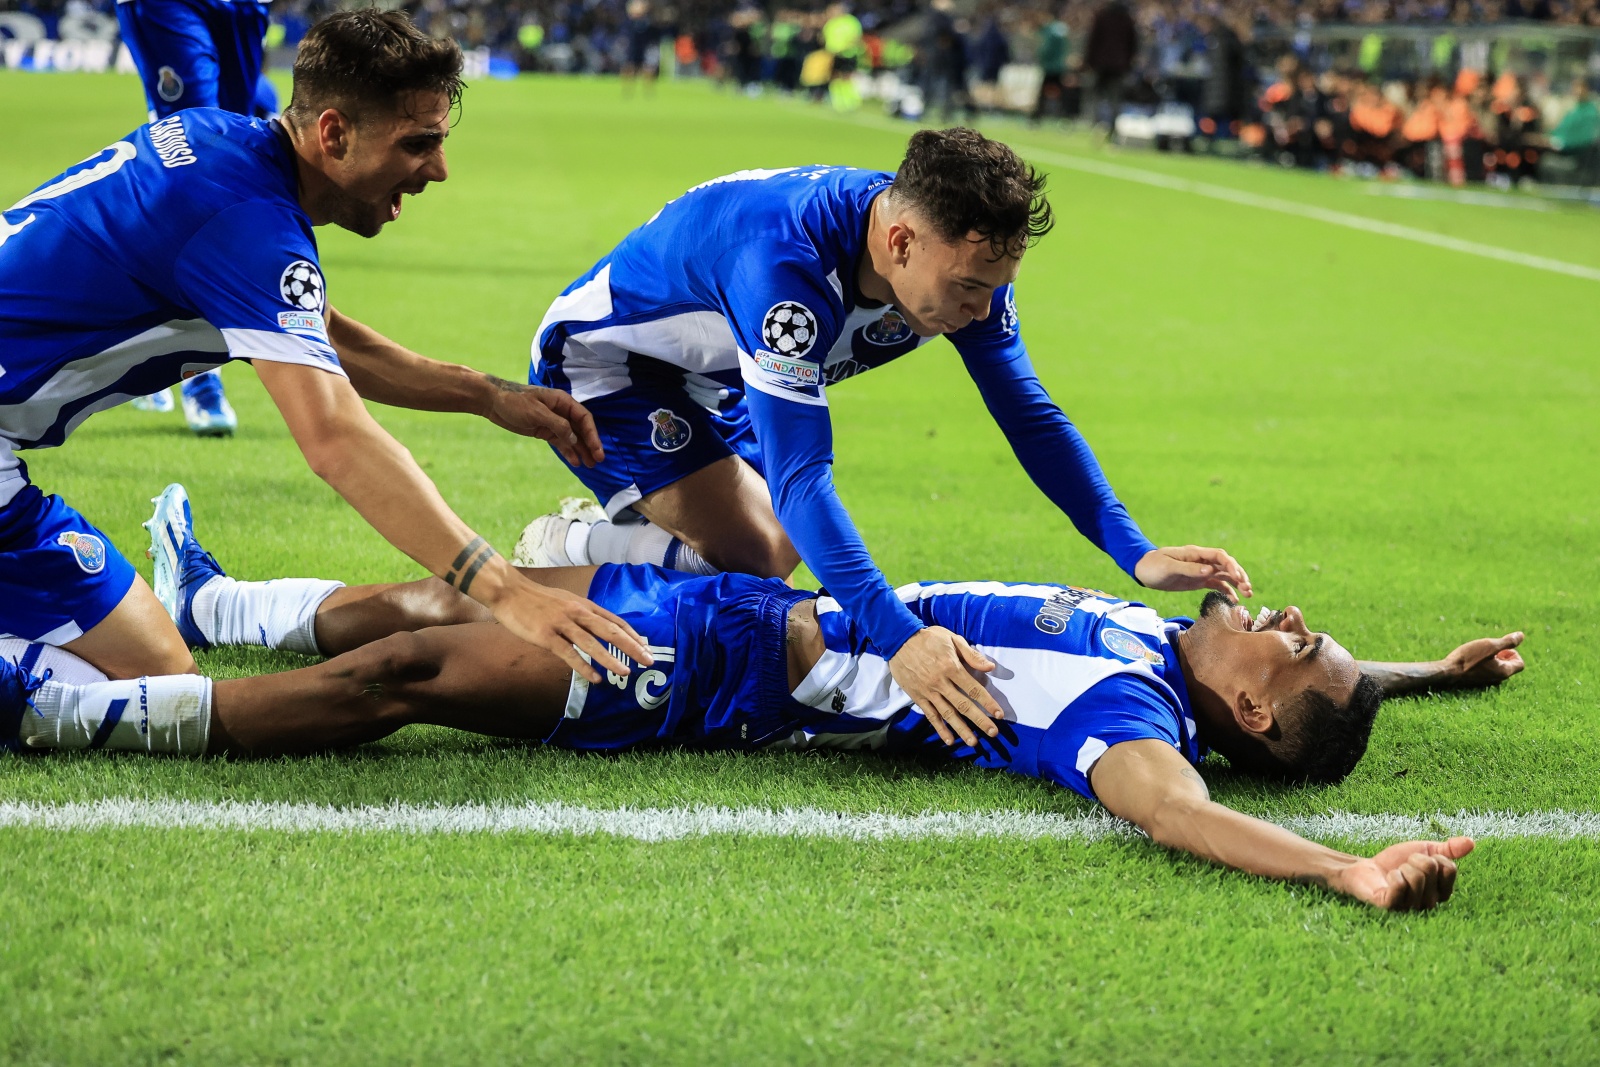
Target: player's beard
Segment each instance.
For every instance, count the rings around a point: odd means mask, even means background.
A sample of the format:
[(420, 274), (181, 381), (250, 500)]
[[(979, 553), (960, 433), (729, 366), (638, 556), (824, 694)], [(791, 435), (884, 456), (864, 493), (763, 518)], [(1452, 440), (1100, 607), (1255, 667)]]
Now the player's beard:
[(328, 192), (324, 207), (331, 223), (365, 238), (375, 237), (389, 220), (391, 211), (390, 201), (387, 197), (381, 206), (360, 199), (335, 186)]
[(1235, 605), (1230, 599), (1220, 592), (1213, 590), (1207, 593), (1203, 600), (1199, 610), (1199, 618), (1205, 618), (1219, 612), (1235, 610)]

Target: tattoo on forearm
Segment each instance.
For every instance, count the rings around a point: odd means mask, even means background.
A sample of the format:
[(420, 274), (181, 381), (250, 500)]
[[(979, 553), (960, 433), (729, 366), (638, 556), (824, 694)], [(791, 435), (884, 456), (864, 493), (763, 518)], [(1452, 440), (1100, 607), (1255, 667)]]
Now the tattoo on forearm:
[(529, 391), (532, 387), (526, 384), (510, 381), (491, 374), (486, 376), (491, 385), (499, 392), (514, 393)]
[(465, 546), (452, 563), (450, 569), (443, 579), (448, 584), (458, 588), (461, 593), (468, 594), (471, 584), (484, 565), (498, 554), (486, 541), (482, 536), (475, 538)]
[(1186, 765), (1183, 769), (1183, 774), (1188, 778), (1198, 785), (1205, 797), (1209, 800), (1209, 789), (1201, 775), (1191, 766)]

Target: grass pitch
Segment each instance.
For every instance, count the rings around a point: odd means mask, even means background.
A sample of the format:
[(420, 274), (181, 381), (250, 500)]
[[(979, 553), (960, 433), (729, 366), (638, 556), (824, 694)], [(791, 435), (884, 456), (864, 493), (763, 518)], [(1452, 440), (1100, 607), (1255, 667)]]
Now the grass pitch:
[[(1384, 917), (1318, 892), (1220, 872), (1134, 840), (853, 842), (723, 836), (652, 844), (600, 837), (327, 835), (172, 830), (72, 832), (0, 829), (0, 1057), (10, 1062), (1216, 1062), (1592, 1062), (1600, 1040), (1600, 846), (1591, 841), (1487, 841), (1465, 862), (1456, 900), (1429, 917)], [(1027, 257), (1017, 299), (1034, 361), (1153, 540), (1224, 545), (1245, 563), (1265, 604), (1294, 603), (1365, 658), (1434, 658), (1466, 638), (1523, 628), (1530, 671), (1499, 692), (1390, 702), (1364, 764), (1339, 788), (1282, 792), (1210, 773), (1218, 799), (1257, 814), (1597, 810), (1600, 769), (1596, 722), (1600, 491), (1595, 352), (1600, 283), (1068, 169), (1050, 178), (1061, 226)], [(419, 350), (516, 378), (548, 300), (632, 227), (696, 181), (738, 169), (824, 162), (893, 168), (908, 129), (688, 86), (626, 101), (612, 82), (529, 80), (473, 85), (450, 148), (452, 179), (417, 199), (376, 243), (320, 231), (331, 301)], [(561, 801), (598, 807), (716, 804), (860, 811), (1087, 811), (1087, 804), (1039, 782), (839, 756), (654, 755), (586, 759), (426, 729), (341, 756), (247, 764), (92, 756), (0, 761), (0, 802), (142, 797), (366, 804)], [(1028, 484), (949, 348), (942, 344), (832, 390), (841, 492), (891, 579), (1064, 580), (1133, 590)], [(92, 516), (130, 557), (142, 558), (145, 500), (172, 479), (189, 485), (205, 542), (240, 577), (314, 574), (357, 583), (417, 576), (306, 470), (251, 372), (224, 372), (243, 425), (232, 441), (194, 440), (177, 420), (122, 409), (97, 416), (63, 449), (28, 456), (36, 480)], [(1118, 163), (1600, 268), (1600, 214), (1580, 208), (1538, 212), (1372, 196), (1365, 185), (1202, 160), (1126, 154)], [(574, 482), (544, 447), (467, 418), (377, 409), (467, 520), (502, 547)], [(0, 74), (11, 148), (0, 157), (0, 202), (9, 202), (141, 121), (133, 78)], [(294, 666), (295, 656), (225, 652), (201, 660), (219, 677)], [(1088, 142), (999, 125), (1019, 148), (1107, 159)], [(1197, 596), (1149, 595), (1168, 614), (1192, 610)]]

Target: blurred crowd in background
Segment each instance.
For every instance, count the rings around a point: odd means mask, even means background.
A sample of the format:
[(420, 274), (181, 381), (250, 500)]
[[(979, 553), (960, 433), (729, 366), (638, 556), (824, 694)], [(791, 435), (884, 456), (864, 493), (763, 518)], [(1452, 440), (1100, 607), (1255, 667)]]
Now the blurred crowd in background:
[[(1600, 184), (1600, 0), (985, 0), (810, 0), (578, 0), (408, 0), (400, 5), (427, 31), (457, 38), (479, 61), (482, 73), (548, 72), (622, 75), (629, 86), (664, 77), (707, 77), (733, 91), (796, 93), (847, 111), (871, 103), (903, 117), (961, 121), (994, 111), (1098, 129), (1118, 141), (1271, 160), (1282, 165), (1387, 177), (1422, 176), (1449, 182)], [(285, 57), (312, 22), (342, 1), (281, 0), (272, 4), (273, 44)], [(0, 0), (0, 44), (5, 36), (4, 11), (25, 11), (47, 21), (112, 8), (115, 0)]]

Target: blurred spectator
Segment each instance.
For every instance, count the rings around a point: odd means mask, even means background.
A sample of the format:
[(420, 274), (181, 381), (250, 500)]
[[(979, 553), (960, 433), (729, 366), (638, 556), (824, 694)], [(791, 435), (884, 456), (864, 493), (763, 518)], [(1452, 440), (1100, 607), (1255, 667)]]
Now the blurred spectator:
[(1070, 51), (1070, 36), (1068, 26), (1059, 10), (1041, 18), (1038, 43), (1034, 60), (1041, 69), (1042, 79), (1032, 119), (1036, 123), (1041, 121), (1048, 105), (1060, 118), (1068, 116), (1065, 81)]
[(822, 31), (824, 47), (832, 58), (828, 94), (835, 109), (841, 111), (853, 111), (861, 106), (861, 98), (853, 76), (865, 55), (863, 44), (864, 33), (861, 21), (842, 3), (835, 2), (828, 7)]
[(1093, 124), (1101, 124), (1103, 112), (1107, 127), (1113, 126), (1121, 106), (1128, 76), (1138, 52), (1138, 31), (1131, 13), (1123, 0), (1108, 0), (1094, 15), (1085, 49), (1084, 66), (1090, 72), (1092, 79), (1086, 98), (1084, 117)]
[(660, 52), (659, 47), (660, 33), (650, 17), (650, 0), (629, 0), (622, 29), (625, 53), (620, 73), (626, 93), (636, 79), (643, 79), (647, 88), (652, 87), (659, 73)]
[(1600, 184), (1600, 110), (1587, 83), (1581, 78), (1575, 80), (1572, 87), (1575, 102), (1551, 132), (1548, 139), (1550, 147), (1555, 151), (1576, 161), (1578, 183), (1591, 185)]
[(1237, 131), (1237, 125), (1244, 116), (1250, 89), (1246, 68), (1245, 46), (1239, 35), (1225, 18), (1209, 13), (1200, 16), (1199, 25), (1205, 36), (1205, 47), (1210, 66), (1210, 72), (1203, 85), (1200, 110), (1200, 127), (1202, 131), (1220, 136), (1230, 136)]
[(976, 73), (976, 84), (973, 88), (974, 96), (978, 105), (985, 110), (993, 110), (1000, 105), (998, 85), (1002, 69), (1011, 62), (1011, 50), (1009, 40), (1001, 27), (998, 15), (992, 12), (986, 19), (983, 28), (972, 45), (973, 63)]
[(968, 108), (967, 72), (968, 62), (967, 43), (953, 15), (954, 0), (931, 0), (927, 15), (921, 51), (925, 113), (931, 114), (937, 106), (943, 121), (949, 122), (955, 108)]

